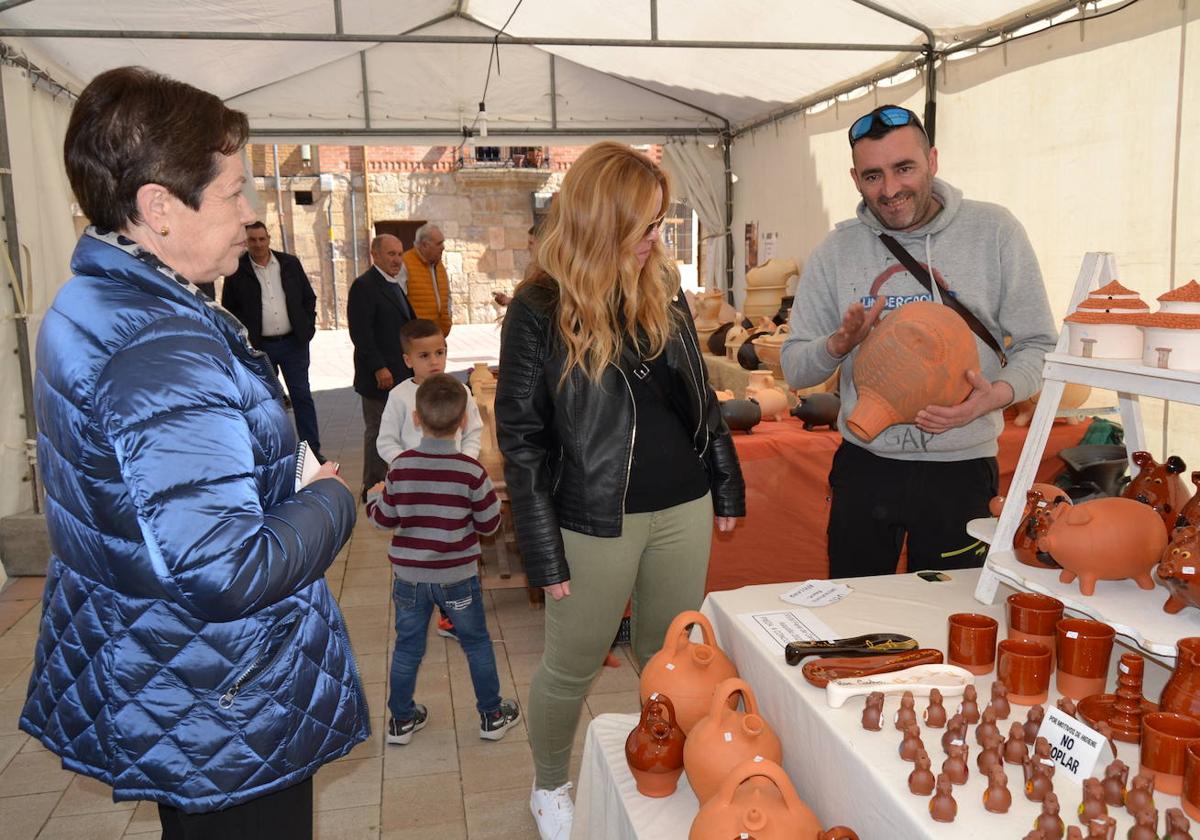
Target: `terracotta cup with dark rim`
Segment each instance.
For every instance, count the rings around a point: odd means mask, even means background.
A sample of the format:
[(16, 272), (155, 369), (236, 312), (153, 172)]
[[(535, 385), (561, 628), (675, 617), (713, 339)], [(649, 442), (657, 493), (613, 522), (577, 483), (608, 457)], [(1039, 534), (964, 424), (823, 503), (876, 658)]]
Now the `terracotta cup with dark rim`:
[(1200, 741), (1189, 744), (1186, 751), (1185, 770), (1181, 800), (1183, 809), (1189, 818), (1195, 821), (1200, 821)]
[(1178, 795), (1182, 793), (1189, 746), (1200, 742), (1200, 721), (1185, 715), (1169, 712), (1151, 712), (1142, 716), (1141, 764), (1139, 773), (1153, 772), (1155, 776), (1155, 790), (1169, 794)]
[(948, 627), (947, 663), (965, 668), (975, 675), (983, 675), (992, 671), (995, 663), (998, 628), (998, 621), (990, 616), (974, 613), (958, 613), (948, 616)]
[(1005, 639), (999, 643), (997, 657), (997, 679), (1006, 686), (1008, 700), (1012, 703), (1028, 706), (1046, 703), (1052, 669), (1050, 649), (1043, 643)]
[(1057, 650), (1057, 672), (1056, 683), (1059, 692), (1077, 701), (1091, 695), (1103, 693), (1106, 685), (1108, 670), (1116, 634), (1114, 628), (1102, 622), (1079, 618), (1065, 618), (1058, 621), (1056, 638)]
[(1064, 614), (1064, 606), (1062, 602), (1050, 596), (1031, 592), (1017, 592), (1007, 598), (1008, 631), (1007, 639), (1038, 642), (1046, 645), (1052, 651), (1052, 664), (1054, 657), (1057, 624)]

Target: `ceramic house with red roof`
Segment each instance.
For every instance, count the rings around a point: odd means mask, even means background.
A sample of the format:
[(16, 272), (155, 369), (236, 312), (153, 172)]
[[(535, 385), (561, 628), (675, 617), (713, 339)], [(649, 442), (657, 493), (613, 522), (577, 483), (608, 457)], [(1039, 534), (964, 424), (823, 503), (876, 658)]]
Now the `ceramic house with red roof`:
[(1115, 280), (1090, 293), (1064, 321), (1069, 333), (1069, 354), (1083, 357), (1121, 359), (1140, 359), (1143, 353), (1143, 339), (1139, 318), (1149, 315), (1149, 307), (1138, 295)]
[(1185, 370), (1200, 370), (1200, 286), (1194, 279), (1185, 285), (1159, 296), (1160, 309), (1156, 312), (1143, 314), (1137, 319), (1143, 336), (1142, 361), (1145, 366)]

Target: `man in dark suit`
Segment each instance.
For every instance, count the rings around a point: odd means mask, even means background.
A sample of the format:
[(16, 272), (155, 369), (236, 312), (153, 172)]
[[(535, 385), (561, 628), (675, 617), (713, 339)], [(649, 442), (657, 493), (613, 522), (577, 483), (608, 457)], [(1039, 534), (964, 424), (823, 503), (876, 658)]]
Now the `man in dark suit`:
[(281, 371), (289, 392), (299, 438), (306, 441), (320, 459), (320, 442), (316, 411), (309, 384), (309, 344), (315, 334), (316, 314), (316, 298), (302, 265), (295, 256), (271, 249), (269, 232), (260, 220), (246, 226), (248, 252), (240, 258), (238, 270), (225, 279), (220, 303), (246, 326), (252, 346), (264, 352)]
[(379, 457), (376, 446), (381, 417), (391, 388), (413, 374), (404, 361), (399, 335), (400, 328), (415, 316), (407, 297), (406, 276), (402, 263), (403, 245), (396, 237), (384, 234), (376, 237), (371, 244), (372, 267), (354, 281), (349, 290), (347, 309), (350, 336), (354, 346), (354, 388), (361, 398), (364, 423), (363, 500), (367, 489), (385, 478), (388, 465)]

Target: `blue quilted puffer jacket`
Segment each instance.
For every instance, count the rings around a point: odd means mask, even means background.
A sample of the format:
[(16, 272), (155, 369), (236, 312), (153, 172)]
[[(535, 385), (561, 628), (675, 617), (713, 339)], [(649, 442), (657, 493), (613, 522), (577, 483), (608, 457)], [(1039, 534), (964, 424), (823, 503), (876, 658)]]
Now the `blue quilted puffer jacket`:
[(35, 390), (39, 459), (47, 495), (46, 511), (52, 547), (35, 662), (20, 726), (61, 757), (65, 767), (109, 783), (117, 800), (152, 799), (193, 813), (222, 809), (298, 783), (369, 736), (368, 710), (341, 615), (322, 576), (354, 527), (356, 500), (339, 482), (321, 481), (295, 492), (296, 440), (267, 357), (251, 349), (235, 319), (129, 240), (88, 229), (71, 259), (75, 277), (60, 290), (39, 331)]

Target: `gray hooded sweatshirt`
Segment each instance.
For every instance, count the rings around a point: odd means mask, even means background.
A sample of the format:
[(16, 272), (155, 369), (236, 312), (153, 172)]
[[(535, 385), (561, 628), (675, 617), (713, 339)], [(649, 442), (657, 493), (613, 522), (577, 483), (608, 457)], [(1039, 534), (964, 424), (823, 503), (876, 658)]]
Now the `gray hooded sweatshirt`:
[(879, 293), (888, 296), (883, 315), (913, 300), (942, 300), (935, 283), (935, 298), (899, 263), (877, 236), (889, 232), (902, 246), (970, 310), (1002, 345), (1005, 336), (1012, 337), (1007, 366), (1002, 368), (995, 353), (976, 336), (982, 375), (990, 381), (1005, 381), (1012, 387), (1015, 402), (1028, 398), (1040, 389), (1044, 354), (1053, 348), (1058, 337), (1036, 258), (1022, 227), (1009, 211), (997, 205), (963, 199), (961, 191), (935, 177), (932, 191), (944, 208), (924, 226), (909, 232), (887, 231), (861, 200), (855, 218), (839, 223), (811, 255), (798, 285), (790, 319), (790, 334), (781, 353), (782, 369), (791, 388), (819, 385), (841, 364), (839, 428), (844, 439), (883, 457), (906, 460), (953, 461), (992, 456), (998, 452), (997, 438), (1003, 426), (1002, 411), (996, 410), (965, 425), (940, 434), (927, 434), (909, 423), (890, 426), (868, 444), (853, 435), (844, 422), (858, 400), (852, 377), (857, 347), (841, 360), (830, 355), (825, 342), (838, 328), (848, 307), (857, 300), (869, 310)]

